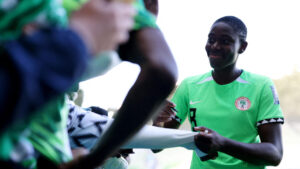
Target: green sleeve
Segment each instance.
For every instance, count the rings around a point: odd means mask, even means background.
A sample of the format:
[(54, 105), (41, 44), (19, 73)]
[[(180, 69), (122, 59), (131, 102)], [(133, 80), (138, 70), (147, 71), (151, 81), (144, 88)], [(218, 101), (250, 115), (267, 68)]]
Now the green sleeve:
[(67, 19), (66, 15), (65, 10), (62, 6), (59, 0), (26, 0), (18, 1), (14, 3), (11, 3), (12, 0), (0, 0), (0, 30), (1, 34), (0, 38), (0, 42), (4, 42), (9, 40), (13, 40), (17, 38), (21, 35), (23, 27), (28, 24), (34, 22), (42, 26), (56, 25), (63, 26), (67, 26)]
[(189, 99), (188, 94), (189, 96), (189, 94), (185, 79), (179, 86), (175, 92), (174, 96), (173, 97), (171, 100), (176, 106), (177, 114), (176, 114), (180, 119), (180, 123), (182, 124), (185, 120), (187, 116), (189, 108), (189, 103), (188, 105)]
[[(262, 89), (261, 94), (259, 101), (258, 115), (257, 120), (258, 123), (263, 121), (265, 120), (269, 120), (268, 123), (272, 120), (274, 120), (270, 122), (278, 122), (283, 123), (283, 115), (279, 102), (278, 95), (276, 91), (275, 86), (271, 80), (269, 79), (267, 79)], [(281, 121), (276, 121), (279, 119)]]
[(137, 13), (134, 19), (135, 19), (134, 30), (138, 30), (147, 27), (157, 28), (156, 21), (156, 17), (146, 9), (144, 4), (143, 0), (135, 0), (134, 4), (133, 4), (137, 12)]
[(69, 15), (72, 11), (74, 11), (78, 10), (81, 6), (87, 2), (89, 0), (64, 0), (62, 1), (63, 5), (63, 6), (66, 10)]
[[(150, 27), (157, 28), (156, 21), (156, 17), (148, 11), (145, 7), (143, 0), (135, 0), (133, 3), (133, 5), (137, 12), (134, 18), (135, 22), (133, 29), (134, 30), (138, 30), (146, 27)], [(63, 0), (63, 5), (66, 10), (69, 14), (73, 11), (77, 10), (84, 4), (89, 0)]]

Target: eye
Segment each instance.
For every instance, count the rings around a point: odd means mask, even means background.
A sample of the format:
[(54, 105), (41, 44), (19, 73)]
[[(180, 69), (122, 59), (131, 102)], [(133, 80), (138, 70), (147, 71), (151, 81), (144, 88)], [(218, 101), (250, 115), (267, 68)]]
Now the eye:
[(223, 45), (229, 45), (232, 41), (229, 39), (222, 39), (221, 42)]
[(216, 39), (212, 37), (208, 37), (208, 43), (210, 44), (214, 44), (216, 41)]

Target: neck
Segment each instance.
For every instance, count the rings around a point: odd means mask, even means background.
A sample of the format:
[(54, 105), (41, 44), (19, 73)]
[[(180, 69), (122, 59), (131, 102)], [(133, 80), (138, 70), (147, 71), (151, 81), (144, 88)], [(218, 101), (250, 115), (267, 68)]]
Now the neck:
[(212, 75), (214, 79), (217, 83), (222, 85), (231, 83), (232, 82), (240, 76), (242, 72), (242, 70), (235, 67), (235, 66), (233, 67), (229, 67), (224, 69), (218, 70), (214, 69)]

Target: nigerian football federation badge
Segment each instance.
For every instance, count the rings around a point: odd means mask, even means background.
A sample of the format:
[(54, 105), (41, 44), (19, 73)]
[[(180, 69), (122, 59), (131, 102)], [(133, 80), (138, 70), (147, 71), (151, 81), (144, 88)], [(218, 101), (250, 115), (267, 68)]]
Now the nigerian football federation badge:
[(251, 105), (251, 104), (250, 100), (246, 97), (238, 97), (240, 98), (236, 99), (235, 104), (236, 108), (240, 110), (245, 111), (249, 109)]

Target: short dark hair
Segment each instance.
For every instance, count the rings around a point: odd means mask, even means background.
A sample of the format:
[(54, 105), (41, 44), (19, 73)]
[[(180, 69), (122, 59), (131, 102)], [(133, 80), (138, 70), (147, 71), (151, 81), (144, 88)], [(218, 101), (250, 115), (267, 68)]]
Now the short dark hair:
[(223, 22), (231, 26), (234, 30), (234, 31), (238, 33), (241, 39), (245, 41), (247, 36), (247, 28), (245, 24), (244, 24), (242, 20), (234, 16), (225, 16), (223, 17), (222, 17), (218, 19), (213, 23), (215, 24), (221, 22)]

